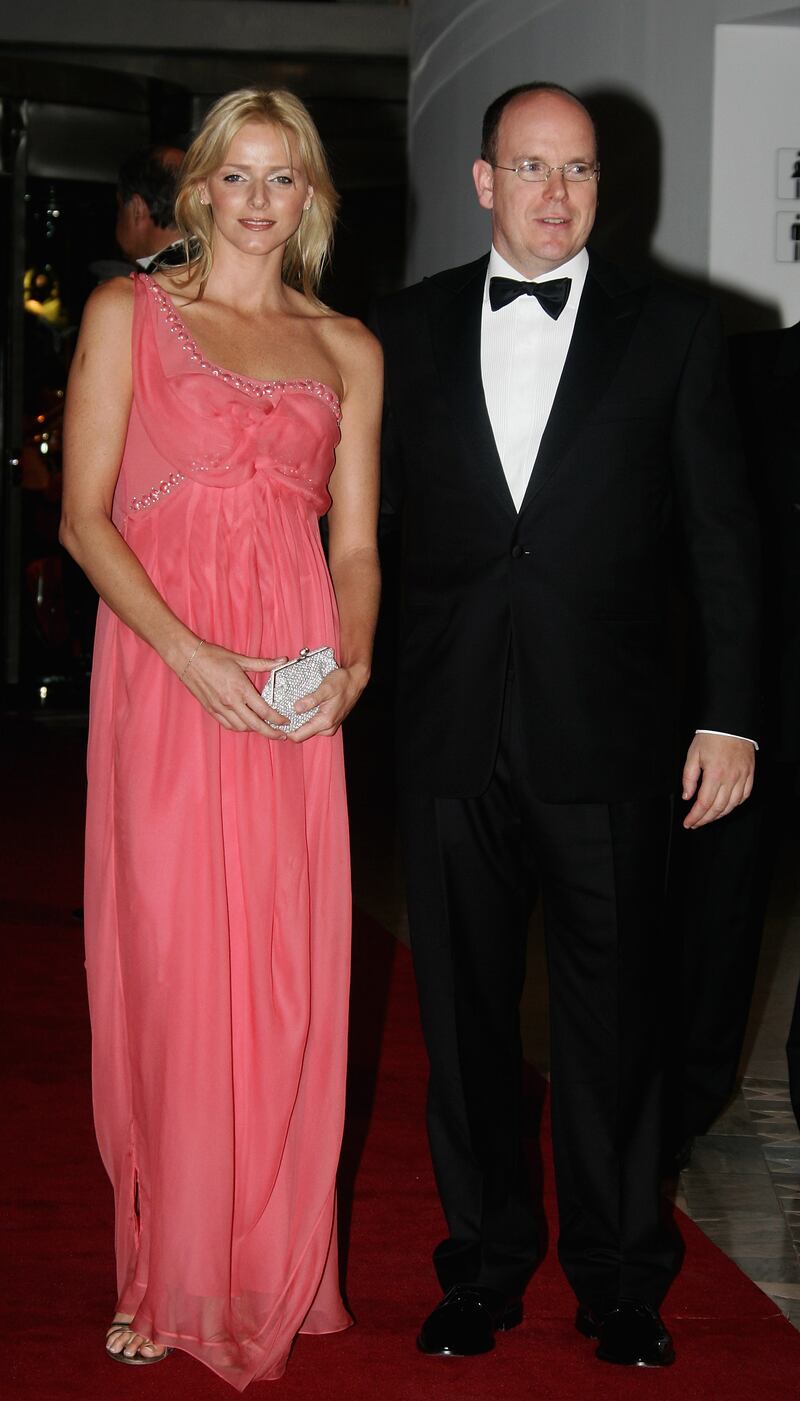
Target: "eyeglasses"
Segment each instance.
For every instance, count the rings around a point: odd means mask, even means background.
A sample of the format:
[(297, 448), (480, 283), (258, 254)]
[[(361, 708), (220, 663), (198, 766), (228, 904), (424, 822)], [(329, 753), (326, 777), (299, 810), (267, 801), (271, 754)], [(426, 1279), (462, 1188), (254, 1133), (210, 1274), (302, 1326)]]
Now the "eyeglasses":
[(493, 169), (501, 169), (510, 171), (526, 182), (546, 182), (554, 171), (560, 171), (567, 182), (584, 182), (599, 176), (599, 163), (570, 162), (560, 166), (552, 167), (541, 161), (533, 160), (525, 160), (515, 167), (509, 167), (494, 164)]

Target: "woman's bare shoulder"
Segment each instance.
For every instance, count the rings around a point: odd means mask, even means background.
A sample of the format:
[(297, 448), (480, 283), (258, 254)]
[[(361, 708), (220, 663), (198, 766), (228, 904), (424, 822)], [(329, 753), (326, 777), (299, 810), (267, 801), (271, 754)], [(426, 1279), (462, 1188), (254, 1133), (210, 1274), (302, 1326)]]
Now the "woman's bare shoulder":
[(123, 310), (132, 307), (134, 296), (133, 278), (129, 276), (116, 276), (100, 284), (91, 292), (86, 304), (87, 308), (98, 308), (101, 314), (110, 314), (116, 309)]
[(334, 312), (329, 312), (319, 323), (320, 331), (331, 351), (345, 370), (354, 366), (362, 370), (380, 372), (382, 365), (382, 349), (379, 341), (359, 319)]
[(87, 300), (82, 317), (82, 333), (93, 333), (118, 332), (124, 329), (130, 330), (133, 314), (134, 290), (132, 278), (121, 276), (107, 280), (94, 289)]

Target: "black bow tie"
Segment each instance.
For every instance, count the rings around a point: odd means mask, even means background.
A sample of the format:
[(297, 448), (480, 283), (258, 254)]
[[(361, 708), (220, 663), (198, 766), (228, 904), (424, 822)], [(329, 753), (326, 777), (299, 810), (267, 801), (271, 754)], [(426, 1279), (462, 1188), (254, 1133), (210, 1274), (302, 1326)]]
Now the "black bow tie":
[(490, 304), (493, 312), (507, 305), (523, 294), (535, 296), (546, 313), (555, 320), (559, 317), (567, 302), (571, 286), (571, 279), (567, 277), (540, 282), (520, 281), (503, 277), (495, 276), (490, 279), (489, 294)]

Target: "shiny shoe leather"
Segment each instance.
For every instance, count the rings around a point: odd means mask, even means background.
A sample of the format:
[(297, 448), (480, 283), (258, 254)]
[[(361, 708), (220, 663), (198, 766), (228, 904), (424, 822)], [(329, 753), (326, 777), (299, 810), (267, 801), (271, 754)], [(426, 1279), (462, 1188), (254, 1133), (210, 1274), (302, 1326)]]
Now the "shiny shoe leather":
[(418, 1350), (428, 1355), (461, 1357), (477, 1355), (491, 1351), (494, 1346), (494, 1333), (516, 1327), (522, 1320), (522, 1304), (520, 1299), (511, 1299), (479, 1286), (464, 1285), (451, 1288), (439, 1304), (422, 1325), (417, 1341)]
[(647, 1304), (632, 1300), (620, 1300), (615, 1307), (603, 1313), (596, 1313), (586, 1306), (579, 1306), (576, 1317), (576, 1328), (586, 1337), (599, 1340), (596, 1355), (601, 1360), (629, 1366), (658, 1367), (668, 1366), (674, 1361), (675, 1356), (671, 1338), (656, 1310)]

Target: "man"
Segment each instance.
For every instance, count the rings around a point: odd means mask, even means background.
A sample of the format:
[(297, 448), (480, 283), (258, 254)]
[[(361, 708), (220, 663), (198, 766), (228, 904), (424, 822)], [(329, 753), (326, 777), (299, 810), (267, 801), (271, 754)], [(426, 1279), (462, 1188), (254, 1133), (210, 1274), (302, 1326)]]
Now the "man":
[(177, 176), (184, 152), (176, 147), (157, 145), (136, 152), (126, 159), (119, 171), (117, 197), (118, 214), (115, 233), (119, 247), (128, 259), (147, 272), (154, 271), (157, 266), (184, 263), (185, 257), (182, 238), (174, 221), (174, 205)]
[(585, 252), (597, 204), (597, 154), (592, 119), (577, 97), (556, 85), (535, 84), (506, 93), (489, 107), (473, 176), (479, 202), (491, 215), (492, 254), (427, 280), (381, 303), (377, 315), (387, 376), (386, 508), (402, 519), (403, 614), (398, 686), (410, 929), (431, 1069), (428, 1122), (434, 1165), (450, 1234), (433, 1256), (445, 1297), (422, 1326), (417, 1345), (427, 1354), (475, 1354), (493, 1347), (495, 1332), (520, 1322), (522, 1292), (539, 1258), (536, 1224), (521, 1148), (519, 1003), (528, 917), (539, 885), (543, 891), (551, 985), (553, 1131), (560, 1218), (559, 1257), (578, 1299), (577, 1325), (608, 1361), (664, 1366), (674, 1355), (658, 1309), (676, 1266), (676, 1246), (661, 1217), (658, 1191), (662, 990), (669, 951), (662, 938), (661, 909), (669, 832), (672, 738), (667, 596), (676, 522), (683, 531), (702, 642), (703, 695), (684, 772), (688, 827), (702, 827), (746, 799), (753, 779), (756, 533), (743, 488), (716, 315), (704, 299), (670, 286), (649, 286)]

